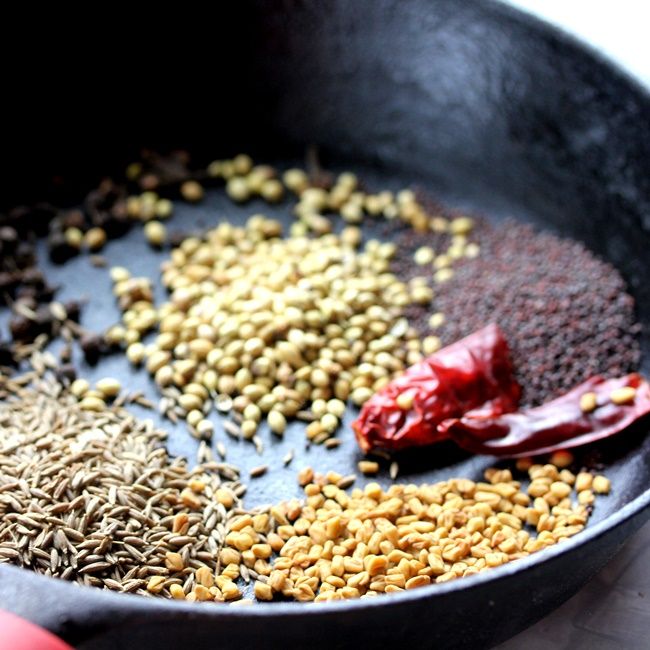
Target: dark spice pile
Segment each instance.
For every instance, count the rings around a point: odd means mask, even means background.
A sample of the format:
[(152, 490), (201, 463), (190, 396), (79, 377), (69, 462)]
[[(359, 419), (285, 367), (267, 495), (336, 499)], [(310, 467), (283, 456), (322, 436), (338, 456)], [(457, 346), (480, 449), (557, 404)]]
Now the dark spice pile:
[[(444, 313), (444, 323), (434, 331), (445, 345), (463, 337), (491, 322), (497, 323), (505, 332), (511, 347), (518, 378), (523, 388), (522, 404), (535, 405), (554, 397), (596, 374), (619, 376), (636, 369), (640, 360), (638, 337), (640, 325), (635, 322), (633, 298), (627, 293), (624, 280), (612, 266), (599, 260), (581, 244), (537, 231), (529, 225), (508, 221), (495, 226), (478, 218), (471, 239), (480, 245), (481, 253), (477, 258), (464, 260), (454, 267), (454, 277), (446, 283), (436, 285), (433, 311)], [(428, 242), (428, 236), (406, 231), (398, 244), (397, 272), (405, 277), (422, 275), (422, 269), (413, 264), (412, 252)], [(408, 314), (413, 324), (425, 335), (431, 333), (428, 323), (431, 308), (411, 306)]]

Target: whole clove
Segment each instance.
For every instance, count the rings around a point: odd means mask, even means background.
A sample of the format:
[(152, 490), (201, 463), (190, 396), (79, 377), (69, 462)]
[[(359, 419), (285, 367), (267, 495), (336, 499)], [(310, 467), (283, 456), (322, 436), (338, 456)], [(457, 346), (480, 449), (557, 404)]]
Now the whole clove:
[(105, 342), (102, 336), (92, 333), (87, 333), (81, 336), (80, 345), (86, 362), (91, 365), (96, 365), (100, 359), (102, 355), (106, 354), (108, 350)]

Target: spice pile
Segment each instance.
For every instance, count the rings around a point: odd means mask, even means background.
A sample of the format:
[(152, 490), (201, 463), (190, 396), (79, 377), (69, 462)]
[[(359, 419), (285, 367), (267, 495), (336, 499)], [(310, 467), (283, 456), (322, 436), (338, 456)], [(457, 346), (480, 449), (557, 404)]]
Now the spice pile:
[(228, 522), (241, 511), (240, 498), (245, 491), (235, 467), (210, 461), (190, 470), (183, 459), (171, 459), (162, 445), (167, 434), (154, 429), (151, 421), (138, 421), (119, 406), (88, 410), (45, 369), (54, 364), (50, 356), (37, 353), (32, 365), (40, 369), (13, 379), (0, 376), (0, 562), (9, 562), (49, 575), (84, 584), (133, 593), (171, 595), (180, 588), (189, 592), (195, 586), (195, 569), (200, 567), (218, 574), (225, 569), (218, 557), (226, 539)]
[[(282, 436), (288, 419), (299, 415), (310, 421), (306, 436), (316, 443), (323, 442), (337, 429), (348, 398), (359, 406), (405, 367), (421, 358), (421, 343), (402, 315), (403, 307), (413, 301), (429, 303), (433, 295), (429, 288), (401, 283), (388, 271), (394, 245), (373, 240), (360, 250), (360, 232), (354, 228), (316, 238), (297, 236), (281, 237), (280, 223), (256, 214), (241, 229), (224, 223), (201, 238), (187, 238), (163, 265), (162, 282), (170, 292), (170, 299), (157, 310), (151, 305), (151, 288), (143, 278), (129, 278), (123, 270), (113, 269), (114, 289), (122, 308), (127, 357), (135, 363), (143, 362), (165, 395), (198, 437), (209, 437), (213, 426), (206, 418), (215, 400), (221, 411), (232, 409), (242, 414), (241, 435), (248, 440), (253, 437), (263, 417), (273, 432)], [(140, 335), (158, 325), (156, 341), (145, 349), (139, 341)]]
[[(492, 322), (499, 323), (511, 347), (514, 367), (523, 390), (522, 403), (537, 405), (570, 389), (594, 375), (619, 376), (637, 370), (640, 359), (638, 336), (640, 328), (634, 317), (634, 299), (626, 292), (625, 281), (612, 266), (601, 261), (579, 243), (534, 230), (531, 226), (511, 221), (493, 225), (478, 219), (473, 232), (474, 241), (480, 246), (480, 255), (459, 265), (448, 282), (436, 288), (435, 316), (415, 305), (406, 309), (409, 320), (423, 334), (435, 334), (447, 345)], [(405, 279), (418, 272), (412, 261), (413, 253), (427, 238), (409, 230), (397, 243), (396, 275)]]
[[(32, 363), (38, 370), (14, 379), (0, 379), (0, 560), (53, 576), (107, 589), (195, 601), (235, 601), (243, 597), (237, 579), (254, 580), (254, 594), (258, 600), (271, 600), (277, 595), (305, 602), (375, 596), (468, 576), (526, 556), (580, 532), (587, 522), (595, 493), (608, 494), (611, 485), (605, 477), (582, 472), (577, 475), (553, 465), (517, 464), (528, 471), (531, 481), (525, 493), (508, 470), (487, 470), (485, 483), (456, 478), (432, 485), (394, 485), (385, 491), (374, 482), (349, 494), (344, 491), (355, 479), (332, 472), (320, 476), (307, 467), (298, 476), (307, 498), (247, 513), (238, 501), (245, 490), (234, 467), (209, 461), (189, 472), (184, 460), (170, 458), (160, 444), (166, 436), (148, 421), (140, 422), (117, 405), (88, 411), (47, 370), (55, 361), (37, 352)], [(570, 454), (556, 454), (560, 466), (571, 462)], [(577, 504), (570, 497), (575, 489)]]
[[(222, 555), (222, 563), (262, 568), (253, 589), (258, 600), (271, 600), (276, 596), (314, 602), (376, 596), (469, 576), (527, 556), (573, 536), (585, 528), (596, 494), (607, 494), (611, 490), (608, 478), (584, 472), (576, 474), (552, 465), (527, 465), (530, 483), (525, 491), (508, 470), (488, 469), (483, 483), (457, 477), (431, 485), (394, 485), (384, 491), (376, 482), (348, 494), (343, 488), (350, 480), (334, 472), (322, 476), (305, 467), (298, 476), (306, 496), (304, 504), (296, 500), (271, 507), (270, 529), (267, 515), (241, 516), (231, 526)], [(204, 589), (187, 594), (190, 599), (212, 600)], [(213, 580), (206, 573), (207, 587)], [(270, 564), (265, 561), (276, 553)]]

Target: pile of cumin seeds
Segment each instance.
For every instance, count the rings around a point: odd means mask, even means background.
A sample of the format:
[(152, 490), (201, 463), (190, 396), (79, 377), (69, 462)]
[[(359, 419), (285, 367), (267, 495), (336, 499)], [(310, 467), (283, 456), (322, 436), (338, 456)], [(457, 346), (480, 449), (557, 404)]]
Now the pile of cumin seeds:
[[(54, 378), (54, 373), (32, 371), (15, 378), (0, 376), (0, 560), (84, 585), (142, 594), (170, 597), (173, 584), (189, 593), (195, 587), (194, 569), (204, 566), (220, 572), (219, 553), (223, 546), (229, 519), (243, 513), (240, 499), (246, 490), (235, 467), (210, 461), (190, 470), (184, 459), (170, 458), (162, 444), (167, 434), (154, 428), (152, 421), (140, 421), (120, 407), (108, 407), (100, 412), (81, 410), (76, 398)], [(32, 365), (44, 368), (38, 361)]]

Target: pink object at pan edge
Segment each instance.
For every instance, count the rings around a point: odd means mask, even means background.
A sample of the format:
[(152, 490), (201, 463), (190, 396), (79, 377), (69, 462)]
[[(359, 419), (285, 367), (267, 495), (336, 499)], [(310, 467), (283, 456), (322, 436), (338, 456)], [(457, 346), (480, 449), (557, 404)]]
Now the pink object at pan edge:
[(72, 650), (72, 647), (46, 630), (35, 625), (13, 614), (0, 610), (0, 650)]

